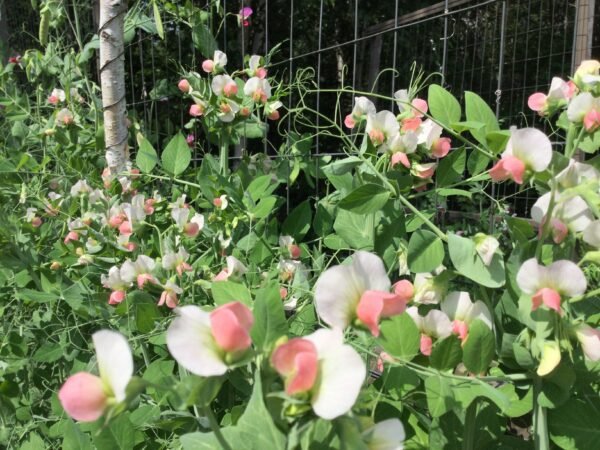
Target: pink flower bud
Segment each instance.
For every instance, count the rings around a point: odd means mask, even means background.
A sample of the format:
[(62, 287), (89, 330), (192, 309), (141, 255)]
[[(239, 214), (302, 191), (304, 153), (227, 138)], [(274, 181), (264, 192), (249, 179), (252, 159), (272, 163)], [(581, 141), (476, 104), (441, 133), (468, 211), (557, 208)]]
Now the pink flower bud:
[(250, 310), (246, 306), (239, 302), (231, 302), (217, 308), (210, 314), (211, 330), (213, 336), (218, 346), (224, 351), (230, 353), (238, 353), (246, 351), (251, 345), (250, 330), (254, 322), (253, 316)]
[(209, 73), (213, 72), (214, 66), (214, 61), (207, 59), (202, 64), (202, 68), (204, 72)]
[(185, 79), (183, 79), (179, 81), (178, 86), (179, 90), (184, 93), (188, 93), (191, 89), (190, 83)]
[(438, 158), (442, 158), (446, 156), (449, 152), (451, 148), (451, 139), (443, 137), (435, 140), (433, 144), (431, 149), (432, 155)]
[(109, 298), (109, 302), (107, 302), (111, 305), (119, 304), (124, 300), (126, 296), (126, 292), (122, 290), (116, 290), (111, 293)]
[(296, 259), (300, 258), (301, 254), (301, 249), (298, 245), (294, 244), (293, 244), (289, 246), (289, 248), (290, 254), (292, 259)]
[(350, 129), (354, 128), (356, 124), (356, 123), (352, 115), (353, 114), (349, 114), (345, 117), (344, 122), (345, 126)]
[(187, 146), (193, 147), (195, 142), (195, 136), (192, 134), (188, 134), (186, 138), (186, 143), (189, 145)]
[(61, 263), (57, 261), (53, 261), (50, 266), (50, 269), (54, 271), (59, 270), (62, 266), (62, 264)]
[(48, 97), (48, 102), (54, 105), (57, 105), (59, 102), (59, 98), (57, 96), (53, 95), (52, 95)]
[(70, 231), (67, 235), (64, 240), (64, 243), (67, 244), (71, 241), (74, 240), (79, 240), (79, 235), (78, 233), (74, 231)]
[(91, 422), (96, 420), (101, 417), (107, 405), (107, 396), (105, 392), (102, 380), (98, 377), (86, 372), (79, 372), (69, 377), (59, 391), (58, 397), (64, 409), (70, 417), (76, 420), (86, 422)]
[(256, 70), (256, 76), (260, 79), (262, 79), (266, 78), (267, 74), (267, 70), (263, 67), (261, 67)]
[(269, 120), (275, 121), (279, 119), (280, 118), (280, 114), (278, 110), (274, 110), (276, 111), (273, 111), (267, 116)]
[(283, 301), (287, 296), (288, 294), (288, 290), (284, 287), (280, 287), (280, 297)]
[(408, 157), (405, 153), (401, 152), (397, 152), (392, 154), (391, 159), (391, 168), (395, 167), (398, 163), (400, 163), (407, 168), (410, 168), (410, 163)]
[(196, 117), (202, 116), (204, 113), (204, 108), (201, 106), (197, 104), (194, 104), (190, 106), (189, 113), (191, 116)]
[(32, 219), (31, 224), (34, 228), (37, 228), (41, 226), (42, 224), (42, 220), (40, 217), (36, 216)]

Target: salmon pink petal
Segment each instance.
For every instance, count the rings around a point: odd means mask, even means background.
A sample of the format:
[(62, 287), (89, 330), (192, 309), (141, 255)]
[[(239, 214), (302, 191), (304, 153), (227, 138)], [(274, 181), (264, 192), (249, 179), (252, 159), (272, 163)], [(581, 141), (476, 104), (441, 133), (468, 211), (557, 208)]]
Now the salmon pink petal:
[(405, 153), (401, 152), (397, 152), (392, 154), (391, 159), (391, 166), (393, 167), (399, 163), (400, 163), (407, 168), (410, 168), (410, 163), (408, 157)]
[(384, 306), (383, 295), (394, 295), (376, 291), (365, 291), (362, 296), (357, 307), (357, 316), (359, 320), (369, 328), (373, 336), (378, 337), (379, 335), (379, 322)]
[(253, 320), (252, 314), (245, 306), (238, 302), (233, 302), (215, 309), (210, 315), (211, 331), (214, 338), (219, 347), (227, 352), (238, 352), (243, 351), (249, 348), (251, 344), (251, 339), (249, 333)]
[(541, 304), (545, 304), (549, 308), (554, 310), (560, 313), (561, 298), (559, 293), (553, 289), (549, 288), (543, 288), (538, 291), (532, 296), (532, 310), (536, 310)]
[(428, 111), (428, 105), (426, 101), (422, 99), (418, 98), (415, 98), (411, 103), (415, 110), (414, 111), (414, 115), (417, 117), (423, 117), (425, 113), (429, 112)]
[(213, 281), (225, 281), (229, 278), (229, 274), (227, 269), (224, 269), (216, 275), (213, 279)]
[(296, 355), (295, 360), (296, 372), (292, 377), (286, 387), (286, 393), (289, 395), (309, 391), (314, 386), (318, 373), (318, 358), (316, 352), (303, 352)]
[(468, 332), (468, 325), (466, 322), (459, 320), (454, 320), (452, 324), (452, 332), (458, 336), (461, 340), (463, 342), (466, 340)]
[(155, 281), (154, 277), (151, 274), (145, 273), (137, 276), (137, 284), (139, 289), (141, 290), (147, 282), (151, 282), (154, 283)]
[(401, 280), (396, 283), (393, 286), (394, 293), (400, 297), (403, 300), (407, 302), (411, 300), (414, 294), (414, 287), (412, 283), (408, 280)]
[(214, 67), (214, 61), (208, 59), (204, 61), (203, 60), (202, 67), (203, 71), (207, 73), (211, 73), (213, 71)]
[(300, 338), (295, 338), (278, 347), (273, 353), (271, 360), (273, 365), (279, 374), (286, 378), (286, 392), (290, 395), (310, 390), (313, 386), (316, 380), (318, 372), (318, 357), (316, 348), (314, 344), (308, 340)]
[(594, 109), (585, 114), (583, 122), (586, 131), (591, 132), (598, 128), (600, 125), (600, 112)]
[[(551, 223), (553, 240), (557, 244), (561, 244), (567, 236), (569, 231), (567, 226), (560, 220), (552, 217)], [(542, 231), (542, 227), (540, 227), (540, 232)]]
[(84, 372), (79, 372), (69, 377), (63, 385), (58, 393), (58, 397), (64, 409), (70, 417), (78, 421), (91, 422), (96, 420), (101, 417), (106, 407), (107, 397), (104, 391), (102, 380), (97, 376)]
[(546, 104), (547, 97), (545, 94), (541, 93), (534, 93), (529, 97), (528, 101), (528, 105), (530, 109), (534, 111), (539, 112), (543, 110)]
[(515, 157), (510, 155), (505, 155), (490, 171), (490, 176), (493, 181), (501, 181), (511, 178), (516, 184), (522, 184), (525, 171), (525, 165), (522, 161)]
[(422, 123), (422, 120), (418, 117), (414, 117), (412, 118), (408, 118), (403, 120), (401, 126), (401, 128), (402, 132), (413, 131), (414, 131), (418, 130)]
[(428, 356), (431, 354), (432, 346), (432, 338), (426, 334), (422, 334), (420, 340), (420, 350), (422, 354)]
[(109, 299), (109, 304), (112, 305), (119, 304), (124, 300), (126, 296), (126, 292), (121, 290), (117, 290), (119, 291), (113, 291), (110, 296)]
[(437, 158), (442, 158), (446, 156), (449, 152), (451, 148), (451, 140), (448, 138), (438, 138), (433, 144), (431, 151), (433, 156)]

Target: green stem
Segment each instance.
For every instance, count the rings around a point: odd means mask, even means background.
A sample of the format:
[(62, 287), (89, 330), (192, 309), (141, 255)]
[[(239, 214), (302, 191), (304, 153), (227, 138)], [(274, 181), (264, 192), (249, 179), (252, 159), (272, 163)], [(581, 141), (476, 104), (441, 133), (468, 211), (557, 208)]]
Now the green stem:
[(229, 147), (227, 139), (221, 136), (220, 149), (220, 171), (222, 176), (227, 176), (229, 169)]
[(577, 302), (600, 295), (600, 288), (598, 288), (587, 293), (579, 296), (573, 297), (569, 300), (569, 303), (573, 303)]
[(580, 142), (585, 132), (585, 127), (582, 127), (580, 131), (575, 140), (573, 139), (575, 134), (575, 128), (573, 124), (568, 131), (567, 136), (567, 140), (565, 152), (565, 157), (571, 158), (577, 149)]
[(542, 379), (538, 377), (535, 381), (534, 386), (534, 399), (533, 422), (533, 432), (535, 448), (537, 450), (549, 450), (550, 448), (547, 420), (546, 408), (539, 404), (539, 397), (541, 393), (542, 383)]
[(160, 180), (164, 180), (171, 181), (176, 183), (185, 185), (196, 188), (201, 189), (201, 187), (199, 184), (183, 180), (176, 178), (158, 175), (148, 174), (144, 174), (145, 176), (156, 179)]
[(437, 236), (445, 242), (449, 241), (445, 233), (428, 219), (426, 216), (413, 205), (403, 196), (400, 194), (398, 194), (398, 198), (401, 202), (427, 225)]
[(467, 408), (465, 416), (465, 423), (463, 441), (463, 450), (474, 450), (476, 417), (477, 413), (478, 405), (477, 399), (474, 399)]
[(225, 439), (221, 431), (220, 425), (217, 421), (215, 416), (210, 406), (204, 407), (204, 412), (209, 420), (211, 428), (216, 437), (220, 444), (223, 450), (232, 450), (232, 448)]

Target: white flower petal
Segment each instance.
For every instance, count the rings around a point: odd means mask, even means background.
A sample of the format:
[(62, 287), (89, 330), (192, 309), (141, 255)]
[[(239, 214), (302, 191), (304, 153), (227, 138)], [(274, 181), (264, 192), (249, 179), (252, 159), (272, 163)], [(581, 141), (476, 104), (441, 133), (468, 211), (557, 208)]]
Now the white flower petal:
[(335, 266), (322, 273), (315, 284), (314, 299), (315, 308), (317, 313), (323, 322), (334, 328), (343, 329), (347, 327), (352, 319), (357, 305), (364, 290), (362, 285), (358, 285), (352, 276), (353, 272), (350, 266)]
[(525, 294), (533, 294), (538, 291), (539, 288), (543, 286), (546, 278), (546, 268), (538, 264), (536, 258), (531, 258), (522, 264), (517, 274), (516, 280), (519, 287)]
[(441, 304), (441, 309), (450, 319), (455, 320), (465, 321), (473, 305), (468, 292), (460, 291), (462, 292), (452, 292), (448, 294)]
[(166, 340), (169, 351), (176, 361), (193, 374), (205, 377), (223, 375), (227, 370), (227, 366), (223, 361), (216, 350), (214, 340), (211, 333), (210, 314), (193, 305), (176, 308), (177, 316), (167, 330)]
[(100, 330), (92, 335), (100, 376), (102, 380), (112, 391), (117, 401), (123, 401), (126, 396), (126, 388), (133, 374), (133, 359), (130, 347), (125, 337), (121, 334), (117, 332), (109, 330)]
[(466, 321), (468, 323), (478, 319), (485, 323), (490, 329), (493, 329), (493, 323), (491, 314), (486, 304), (479, 300), (474, 303), (467, 316)]
[(576, 196), (564, 201), (559, 201), (557, 214), (568, 227), (571, 230), (575, 232), (580, 232), (586, 229), (589, 224), (595, 219), (585, 200), (579, 196)]
[(549, 165), (552, 159), (552, 146), (550, 141), (546, 134), (535, 128), (525, 128), (513, 131), (507, 145), (505, 154), (512, 155), (524, 162), (526, 166), (535, 172), (539, 172), (545, 170)]
[(442, 339), (451, 335), (452, 333), (452, 325), (448, 317), (444, 312), (437, 310), (430, 310), (423, 319), (423, 332), (428, 335), (435, 338)]
[(594, 98), (590, 92), (584, 92), (579, 94), (570, 101), (567, 111), (567, 116), (570, 122), (582, 122), (585, 115), (589, 111), (594, 107)]
[(379, 422), (372, 427), (366, 430), (363, 434), (367, 441), (367, 446), (369, 450), (402, 450), (403, 446), (403, 442), (406, 436), (402, 422), (397, 417)]
[(551, 264), (547, 269), (547, 279), (555, 286), (559, 293), (564, 294), (570, 297), (581, 295), (584, 293), (587, 288), (587, 282), (585, 276), (580, 268), (573, 262), (566, 260), (559, 260)]
[(583, 240), (590, 245), (597, 248), (600, 248), (600, 220), (596, 220), (588, 224), (588, 225), (583, 232)]

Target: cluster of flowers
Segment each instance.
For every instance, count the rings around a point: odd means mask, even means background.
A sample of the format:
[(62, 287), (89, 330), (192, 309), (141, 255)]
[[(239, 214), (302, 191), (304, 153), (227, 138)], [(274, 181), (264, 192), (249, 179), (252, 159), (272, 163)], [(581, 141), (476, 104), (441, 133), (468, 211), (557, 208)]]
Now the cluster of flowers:
[[(249, 119), (257, 110), (262, 109), (265, 117), (271, 120), (277, 120), (281, 116), (278, 110), (282, 105), (281, 101), (272, 99), (272, 88), (267, 78), (267, 71), (263, 64), (264, 57), (252, 55), (249, 59), (247, 68), (229, 75), (225, 71), (228, 60), (224, 52), (216, 50), (212, 59), (207, 59), (202, 64), (202, 70), (210, 76), (210, 89), (205, 89), (201, 76), (197, 73), (191, 72), (188, 78), (181, 79), (178, 84), (178, 88), (185, 94), (189, 95), (194, 102), (190, 107), (189, 114), (194, 118), (203, 117), (209, 120), (214, 116), (221, 122), (229, 124), (236, 120), (243, 121)], [(247, 77), (246, 82), (241, 76)]]
[[(68, 104), (76, 103), (81, 104), (85, 102), (85, 99), (79, 93), (77, 88), (73, 87), (69, 89), (69, 94), (67, 99), (67, 93), (62, 89), (57, 88), (53, 89), (47, 100), (48, 103), (58, 108), (60, 107), (55, 114), (54, 121), (55, 125), (61, 127), (66, 127), (75, 123), (75, 117)], [(46, 132), (47, 135), (52, 135), (54, 131), (51, 127)]]
[(430, 182), (437, 166), (437, 162), (421, 163), (420, 158), (415, 152), (420, 149), (423, 156), (436, 160), (445, 157), (451, 149), (451, 140), (447, 137), (441, 137), (443, 128), (431, 119), (423, 119), (428, 110), (428, 105), (425, 100), (418, 98), (409, 99), (408, 90), (399, 90), (394, 95), (400, 112), (398, 116), (387, 110), (377, 112), (374, 104), (367, 97), (357, 97), (352, 112), (346, 116), (344, 123), (346, 127), (353, 129), (365, 121), (365, 131), (374, 147), (381, 153), (389, 152), (392, 168), (399, 164), (410, 170), (412, 174), (420, 180), (415, 184), (415, 189), (424, 189), (426, 184)]

